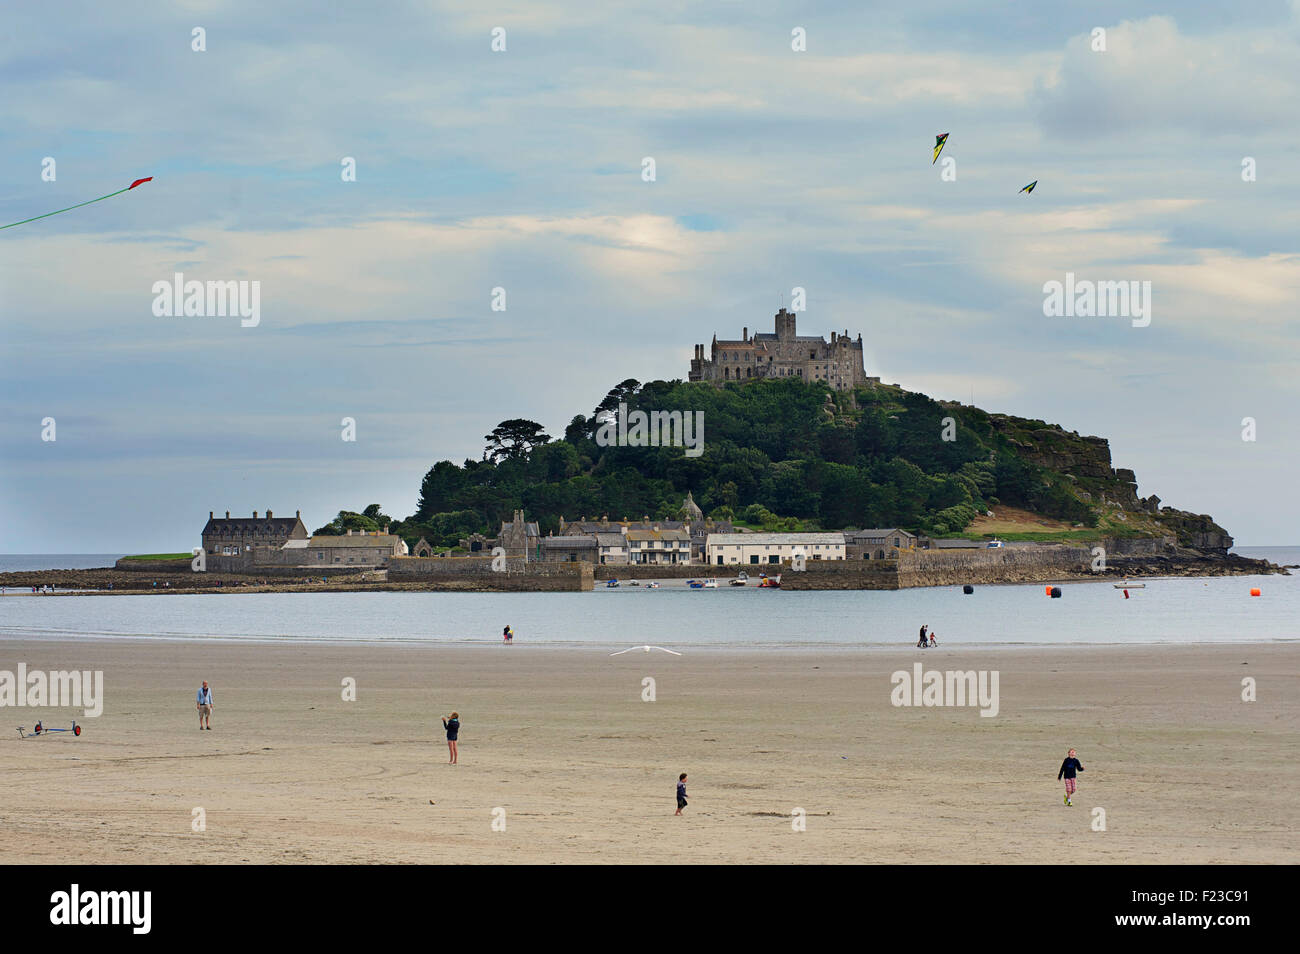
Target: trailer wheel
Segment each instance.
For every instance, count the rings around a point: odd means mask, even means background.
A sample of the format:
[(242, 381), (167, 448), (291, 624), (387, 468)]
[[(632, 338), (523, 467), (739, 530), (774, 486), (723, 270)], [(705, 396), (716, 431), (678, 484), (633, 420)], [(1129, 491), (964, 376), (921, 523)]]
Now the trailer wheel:
[(77, 725), (74, 722), (73, 727), (73, 731), (75, 736), (79, 736), (81, 733), (81, 726)]

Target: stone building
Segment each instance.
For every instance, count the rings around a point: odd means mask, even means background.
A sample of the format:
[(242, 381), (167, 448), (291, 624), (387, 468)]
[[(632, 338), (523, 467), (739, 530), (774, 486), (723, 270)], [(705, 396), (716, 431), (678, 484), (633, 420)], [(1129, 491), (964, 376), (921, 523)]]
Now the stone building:
[(540, 548), (543, 562), (583, 562), (596, 563), (597, 543), (594, 535), (582, 534), (578, 535), (548, 536), (540, 539)]
[(254, 511), (251, 518), (241, 517), (232, 518), (228, 510), (223, 518), (216, 518), (212, 511), (201, 535), (203, 548), (208, 555), (235, 557), (251, 560), (254, 551), (269, 549), (280, 550), (291, 540), (307, 540), (309, 535), (297, 510), (293, 518), (275, 518), (269, 509), (263, 518)]
[(503, 547), (507, 559), (522, 559), (526, 561), (541, 561), (543, 557), (540, 544), (541, 536), (537, 522), (525, 522), (523, 510), (515, 510), (511, 522), (502, 522), (497, 541), (487, 541), (493, 545)]
[(596, 540), (598, 553), (598, 563), (602, 565), (626, 565), (629, 561), (628, 543), (626, 537), (626, 528), (621, 528), (611, 531), (600, 531), (593, 534)]
[(709, 355), (705, 357), (705, 345), (696, 344), (687, 379), (693, 382), (706, 381), (716, 383), (757, 378), (796, 377), (812, 382), (821, 381), (839, 392), (880, 380), (867, 378), (864, 366), (862, 336), (850, 340), (847, 329), (842, 335), (832, 331), (829, 342), (822, 337), (797, 335), (796, 315), (783, 308), (775, 316), (775, 332), (750, 335), (745, 327), (740, 340), (720, 340), (714, 335)]
[(850, 530), (844, 532), (846, 544), (846, 557), (851, 560), (860, 559), (896, 559), (899, 550), (912, 550), (917, 548), (918, 542), (917, 536), (899, 528), (872, 528), (860, 530)]
[(384, 565), (390, 557), (407, 555), (408, 547), (400, 536), (377, 531), (349, 530), (343, 535), (324, 535), (311, 537), (304, 547), (298, 549), (302, 557), (294, 562), (299, 565), (329, 567), (350, 566), (378, 567)]

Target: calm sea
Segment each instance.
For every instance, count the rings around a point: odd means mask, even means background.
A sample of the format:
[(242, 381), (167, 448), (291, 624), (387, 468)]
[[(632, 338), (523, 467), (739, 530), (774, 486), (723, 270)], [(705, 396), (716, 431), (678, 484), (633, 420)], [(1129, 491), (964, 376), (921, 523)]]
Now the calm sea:
[[(516, 632), (516, 646), (582, 644), (618, 649), (633, 645), (788, 648), (795, 647), (901, 647), (915, 642), (918, 627), (927, 623), (941, 645), (975, 646), (1300, 641), (1300, 570), (1289, 576), (1151, 580), (1127, 599), (1108, 582), (1063, 584), (1063, 599), (1048, 599), (1042, 585), (979, 586), (968, 596), (958, 586), (895, 591), (799, 592), (743, 587), (692, 591), (681, 587), (598, 589), (592, 593), (394, 593), (245, 594), (89, 597), (30, 596), (12, 591), (0, 601), (0, 638), (66, 638), (70, 637), (497, 644), (506, 623)], [(1243, 548), (1237, 552), (1286, 564), (1300, 564), (1300, 548)], [(68, 567), (68, 557), (43, 558)], [(1248, 594), (1253, 586), (1263, 591), (1257, 599)]]

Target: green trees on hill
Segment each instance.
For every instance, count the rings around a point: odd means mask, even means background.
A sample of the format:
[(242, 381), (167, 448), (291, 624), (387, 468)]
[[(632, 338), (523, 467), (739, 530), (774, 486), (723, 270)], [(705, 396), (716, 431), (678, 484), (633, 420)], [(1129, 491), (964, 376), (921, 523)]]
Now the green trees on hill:
[[(423, 535), (436, 546), (451, 546), (471, 532), (492, 533), (519, 508), (546, 533), (558, 529), (559, 518), (674, 518), (688, 489), (706, 514), (765, 529), (796, 529), (897, 526), (938, 535), (958, 533), (996, 501), (1095, 526), (1096, 513), (1073, 493), (1064, 477), (1029, 462), (993, 430), (984, 411), (940, 404), (923, 395), (885, 386), (865, 388), (850, 396), (795, 378), (751, 381), (718, 387), (677, 381), (621, 382), (589, 414), (573, 416), (560, 440), (552, 440), (536, 422), (518, 419), (503, 422), (489, 436), (483, 460), (438, 461), (423, 478), (416, 514), (391, 526), (411, 542)], [(602, 446), (596, 439), (605, 412), (616, 414), (621, 403), (631, 410), (704, 412), (703, 455), (688, 458), (681, 447)], [(342, 513), (330, 524), (342, 532), (362, 515)]]

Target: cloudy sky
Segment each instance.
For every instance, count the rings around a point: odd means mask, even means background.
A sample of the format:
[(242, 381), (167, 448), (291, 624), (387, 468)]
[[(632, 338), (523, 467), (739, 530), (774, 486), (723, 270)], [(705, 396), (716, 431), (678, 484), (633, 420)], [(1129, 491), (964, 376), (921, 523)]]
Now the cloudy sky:
[[(770, 328), (774, 311), (796, 285), (808, 291), (801, 333), (862, 332), (868, 373), (905, 387), (1110, 438), (1114, 465), (1136, 470), (1142, 494), (1218, 518), (1243, 546), (1300, 543), (1298, 422), (1300, 2), (1198, 3), (739, 2), (405, 2), (338, 4), (194, 0), (174, 3), (8, 5), (0, 41), (0, 225), (105, 194), (149, 174), (156, 180), (124, 196), (0, 233), (0, 552), (167, 552), (195, 545), (208, 511), (303, 513), (309, 529), (375, 501), (396, 517), (413, 511), (421, 476), (436, 459), (479, 457), (485, 434), (503, 418), (531, 416), (555, 434), (620, 380), (684, 377), (694, 343)], [(1081, 279), (1152, 282), (1152, 322), (1142, 329), (1123, 318), (1045, 318), (1043, 285), (1069, 272)], [(179, 272), (189, 280), (260, 281), (261, 324), (243, 328), (237, 318), (155, 316), (153, 284)], [(930, 160), (937, 132), (948, 132), (954, 180)], [(356, 441), (341, 441), (342, 418), (356, 419)], [(506, 289), (506, 311), (491, 310), (493, 288)], [(1244, 417), (1256, 419), (1257, 440), (1241, 440)], [(342, 181), (344, 157), (356, 159), (356, 182)], [(654, 157), (656, 181), (642, 181), (642, 158)], [(44, 418), (56, 419), (56, 441), (41, 440)], [(791, 49), (794, 29), (806, 31), (806, 52)], [(505, 29), (505, 52), (491, 50), (495, 27)]]

